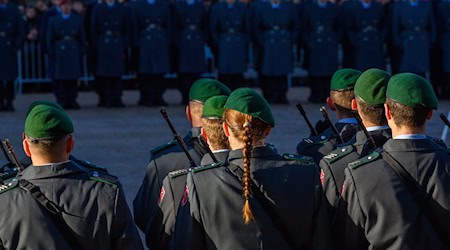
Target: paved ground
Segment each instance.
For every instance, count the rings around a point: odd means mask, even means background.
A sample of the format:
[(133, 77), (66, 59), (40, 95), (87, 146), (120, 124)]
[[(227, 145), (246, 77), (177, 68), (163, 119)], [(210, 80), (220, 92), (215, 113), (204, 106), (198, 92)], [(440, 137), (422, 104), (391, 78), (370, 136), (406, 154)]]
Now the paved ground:
[[(126, 91), (124, 95), (124, 102), (127, 108), (121, 109), (96, 108), (97, 98), (93, 92), (81, 92), (78, 100), (83, 109), (68, 112), (73, 120), (75, 128), (76, 147), (74, 152), (75, 156), (99, 165), (107, 166), (112, 174), (119, 176), (123, 184), (128, 201), (130, 205), (141, 183), (148, 160), (148, 150), (172, 139), (171, 133), (165, 122), (160, 115), (158, 108), (137, 107), (138, 91)], [(290, 105), (278, 105), (272, 106), (277, 125), (267, 140), (276, 145), (280, 153), (294, 152), (298, 141), (309, 134), (309, 129), (295, 107), (296, 103), (301, 102), (313, 123), (322, 117), (319, 111), (320, 104), (308, 104), (306, 100), (310, 90), (304, 87), (291, 88), (288, 94)], [(19, 156), (24, 156), (21, 144), (21, 138), (26, 110), (29, 104), (36, 100), (55, 100), (49, 92), (45, 94), (28, 94), (20, 95), (16, 98), (15, 105), (17, 111), (13, 113), (0, 112), (0, 138), (10, 138)], [(179, 104), (181, 96), (177, 90), (166, 90), (164, 97), (168, 104), (167, 111), (179, 133), (183, 136), (189, 129), (189, 125), (185, 117), (185, 108)], [(432, 120), (427, 131), (430, 136), (440, 137), (443, 129), (443, 124), (436, 114)], [(442, 101), (437, 114), (441, 112), (447, 114), (450, 107), (450, 101)], [(450, 145), (450, 136), (445, 142)]]

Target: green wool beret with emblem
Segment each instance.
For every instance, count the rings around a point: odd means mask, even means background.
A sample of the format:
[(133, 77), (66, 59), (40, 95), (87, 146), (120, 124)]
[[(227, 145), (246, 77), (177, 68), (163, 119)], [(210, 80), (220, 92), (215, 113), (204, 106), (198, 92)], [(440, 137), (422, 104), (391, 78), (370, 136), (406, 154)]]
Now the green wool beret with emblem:
[(221, 119), (223, 115), (223, 113), (225, 109), (225, 104), (228, 98), (228, 96), (224, 95), (220, 95), (218, 96), (214, 96), (206, 100), (203, 107), (202, 117), (204, 118), (211, 119)]
[(225, 109), (232, 109), (259, 119), (273, 127), (275, 126), (275, 120), (273, 115), (269, 104), (264, 98), (251, 88), (238, 88), (230, 94), (225, 105)]
[(387, 84), (391, 77), (389, 73), (383, 70), (377, 69), (369, 69), (362, 73), (356, 82), (354, 89), (354, 94), (364, 101), (366, 103), (373, 106), (380, 105), (384, 104), (386, 99), (386, 94)]
[(412, 107), (423, 107), (433, 109), (438, 109), (438, 100), (433, 89), (431, 85), (427, 80), (420, 76), (412, 73), (401, 73), (391, 77), (390, 81), (388, 83), (386, 97), (401, 104)]
[(228, 96), (231, 92), (231, 91), (227, 86), (220, 82), (214, 79), (206, 78), (203, 78), (196, 80), (192, 85), (190, 89), (189, 96), (189, 100), (194, 101), (202, 102), (203, 103), (208, 99), (211, 97), (219, 95), (224, 95)]
[(24, 131), (26, 135), (34, 139), (49, 139), (56, 138), (70, 134), (74, 132), (73, 124), (70, 118), (64, 110), (58, 105), (57, 106), (52, 103), (50, 104), (41, 102), (36, 105), (36, 103), (31, 104), (25, 121), (25, 127)]
[(358, 78), (361, 74), (361, 72), (357, 70), (349, 68), (345, 68), (337, 71), (332, 76), (330, 89), (334, 91), (353, 90), (356, 82)]
[(64, 110), (60, 105), (56, 103), (51, 101), (41, 100), (40, 101), (36, 101), (31, 104), (28, 108), (26, 114), (27, 117), (28, 115), (33, 108), (38, 105), (46, 105), (54, 107), (59, 109)]

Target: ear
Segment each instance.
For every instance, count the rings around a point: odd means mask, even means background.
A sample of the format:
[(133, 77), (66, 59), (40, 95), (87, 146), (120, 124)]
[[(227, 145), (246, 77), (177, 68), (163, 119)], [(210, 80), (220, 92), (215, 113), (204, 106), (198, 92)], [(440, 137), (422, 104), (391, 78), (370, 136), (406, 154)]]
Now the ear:
[(330, 97), (329, 98), (328, 96), (326, 101), (329, 108), (333, 111), (337, 110), (336, 109), (334, 103)]
[(205, 131), (204, 130), (202, 126), (201, 128), (201, 134), (206, 142), (208, 142), (207, 136)]
[(432, 118), (433, 114), (433, 110), (430, 110), (427, 115), (426, 118), (426, 120), (430, 120)]
[(230, 137), (230, 134), (229, 127), (226, 122), (224, 122), (222, 123), (223, 127), (224, 134), (228, 137)]
[(269, 135), (272, 128), (273, 127), (268, 126), (264, 131), (264, 136), (267, 137)]
[(390, 109), (390, 108), (385, 102), (384, 106), (385, 110), (385, 116), (387, 119), (388, 120), (392, 120), (392, 115)]
[(353, 110), (357, 110), (357, 104), (356, 99), (352, 99), (351, 104), (352, 111)]
[(23, 145), (23, 149), (25, 153), (28, 157), (31, 157), (31, 153), (28, 142), (24, 137), (22, 143)]
[(70, 155), (74, 148), (74, 138), (72, 134), (67, 140), (66, 153)]
[(186, 108), (186, 113), (187, 119), (190, 120), (188, 121), (192, 123), (192, 120), (191, 113), (189, 105), (187, 105)]

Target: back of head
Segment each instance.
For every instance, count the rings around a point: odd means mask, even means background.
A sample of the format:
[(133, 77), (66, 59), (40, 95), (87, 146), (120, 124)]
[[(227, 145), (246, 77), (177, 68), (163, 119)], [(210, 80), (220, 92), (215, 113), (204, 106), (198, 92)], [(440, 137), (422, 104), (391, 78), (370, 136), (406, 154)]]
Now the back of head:
[(400, 127), (404, 126), (407, 127), (419, 127), (424, 125), (427, 119), (429, 112), (438, 108), (438, 100), (431, 85), (427, 80), (420, 76), (412, 73), (402, 73), (393, 76), (388, 83), (386, 93), (386, 103), (389, 107), (395, 124)]
[(245, 223), (249, 223), (254, 217), (248, 200), (251, 192), (250, 188), (251, 184), (250, 175), (250, 162), (252, 149), (255, 142), (258, 142), (263, 140), (265, 136), (265, 131), (270, 127), (274, 127), (275, 121), (269, 104), (263, 97), (250, 88), (239, 88), (231, 93), (225, 105), (224, 121), (230, 129), (232, 134), (244, 143), (243, 153), (244, 157), (243, 192), (245, 200), (243, 211), (243, 216)]
[(190, 88), (189, 97), (189, 105), (191, 121), (194, 127), (198, 127), (201, 126), (202, 121), (201, 121), (203, 105), (206, 100), (214, 96), (220, 95), (224, 95), (228, 96), (231, 92), (231, 91), (227, 86), (220, 82), (216, 80), (208, 78), (201, 78), (194, 82)]
[(203, 108), (202, 121), (203, 125), (202, 127), (206, 134), (207, 139), (210, 147), (215, 150), (225, 149), (229, 149), (229, 144), (228, 139), (224, 133), (222, 123), (223, 119), (222, 119), (226, 103), (228, 96), (220, 95), (209, 98), (204, 104)]
[(346, 68), (338, 70), (334, 73), (331, 80), (330, 93), (330, 97), (334, 104), (336, 108), (336, 112), (345, 117), (352, 117), (352, 112), (351, 101), (354, 97), (354, 87), (356, 82), (358, 78), (361, 74), (361, 72), (354, 69)]
[(362, 73), (356, 82), (354, 89), (355, 99), (357, 103), (358, 108), (358, 112), (362, 119), (376, 125), (384, 125), (387, 123), (385, 115), (384, 105), (386, 98), (386, 94), (387, 84), (391, 76), (388, 72), (378, 69), (369, 69)]
[(72, 134), (74, 130), (73, 125), (71, 120), (64, 110), (60, 106), (55, 103), (44, 101), (39, 101), (31, 104), (27, 112), (24, 131), (25, 139), (29, 142), (30, 150), (41, 156), (52, 157), (64, 150), (65, 149), (60, 147), (65, 143), (65, 138)]

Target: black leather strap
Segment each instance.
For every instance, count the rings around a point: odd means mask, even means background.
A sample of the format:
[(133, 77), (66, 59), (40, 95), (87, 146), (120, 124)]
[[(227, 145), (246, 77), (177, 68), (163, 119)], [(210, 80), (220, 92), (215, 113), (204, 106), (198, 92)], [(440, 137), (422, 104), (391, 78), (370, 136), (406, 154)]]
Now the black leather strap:
[(23, 189), (30, 193), (35, 200), (47, 211), (48, 211), (50, 216), (53, 220), (59, 229), (62, 233), (67, 242), (76, 249), (83, 249), (78, 242), (76, 234), (65, 221), (62, 216), (62, 211), (60, 207), (52, 201), (47, 198), (40, 190), (40, 188), (27, 180), (23, 179), (19, 179), (19, 186)]
[(434, 229), (438, 236), (438, 237), (447, 249), (450, 249), (450, 244), (448, 240), (448, 233), (443, 232), (443, 230), (438, 227), (439, 223), (437, 222), (438, 220), (429, 209), (429, 202), (431, 195), (426, 192), (422, 187), (407, 171), (395, 158), (386, 151), (382, 151), (381, 154), (383, 158), (386, 162), (393, 170), (399, 177), (407, 187), (412, 194), (419, 206), (424, 212), (425, 216), (429, 219), (431, 225)]
[[(289, 237), (289, 232), (283, 223), (281, 218), (275, 210), (274, 206), (264, 195), (260, 189), (260, 187), (256, 185), (256, 184), (250, 177), (251, 183), (251, 190), (253, 194), (257, 201), (259, 201), (265, 211), (271, 219), (273, 224), (288, 245), (290, 249), (296, 249), (295, 245)], [(243, 174), (243, 170), (239, 166), (232, 164), (227, 164), (226, 167), (240, 182), (242, 182)]]

